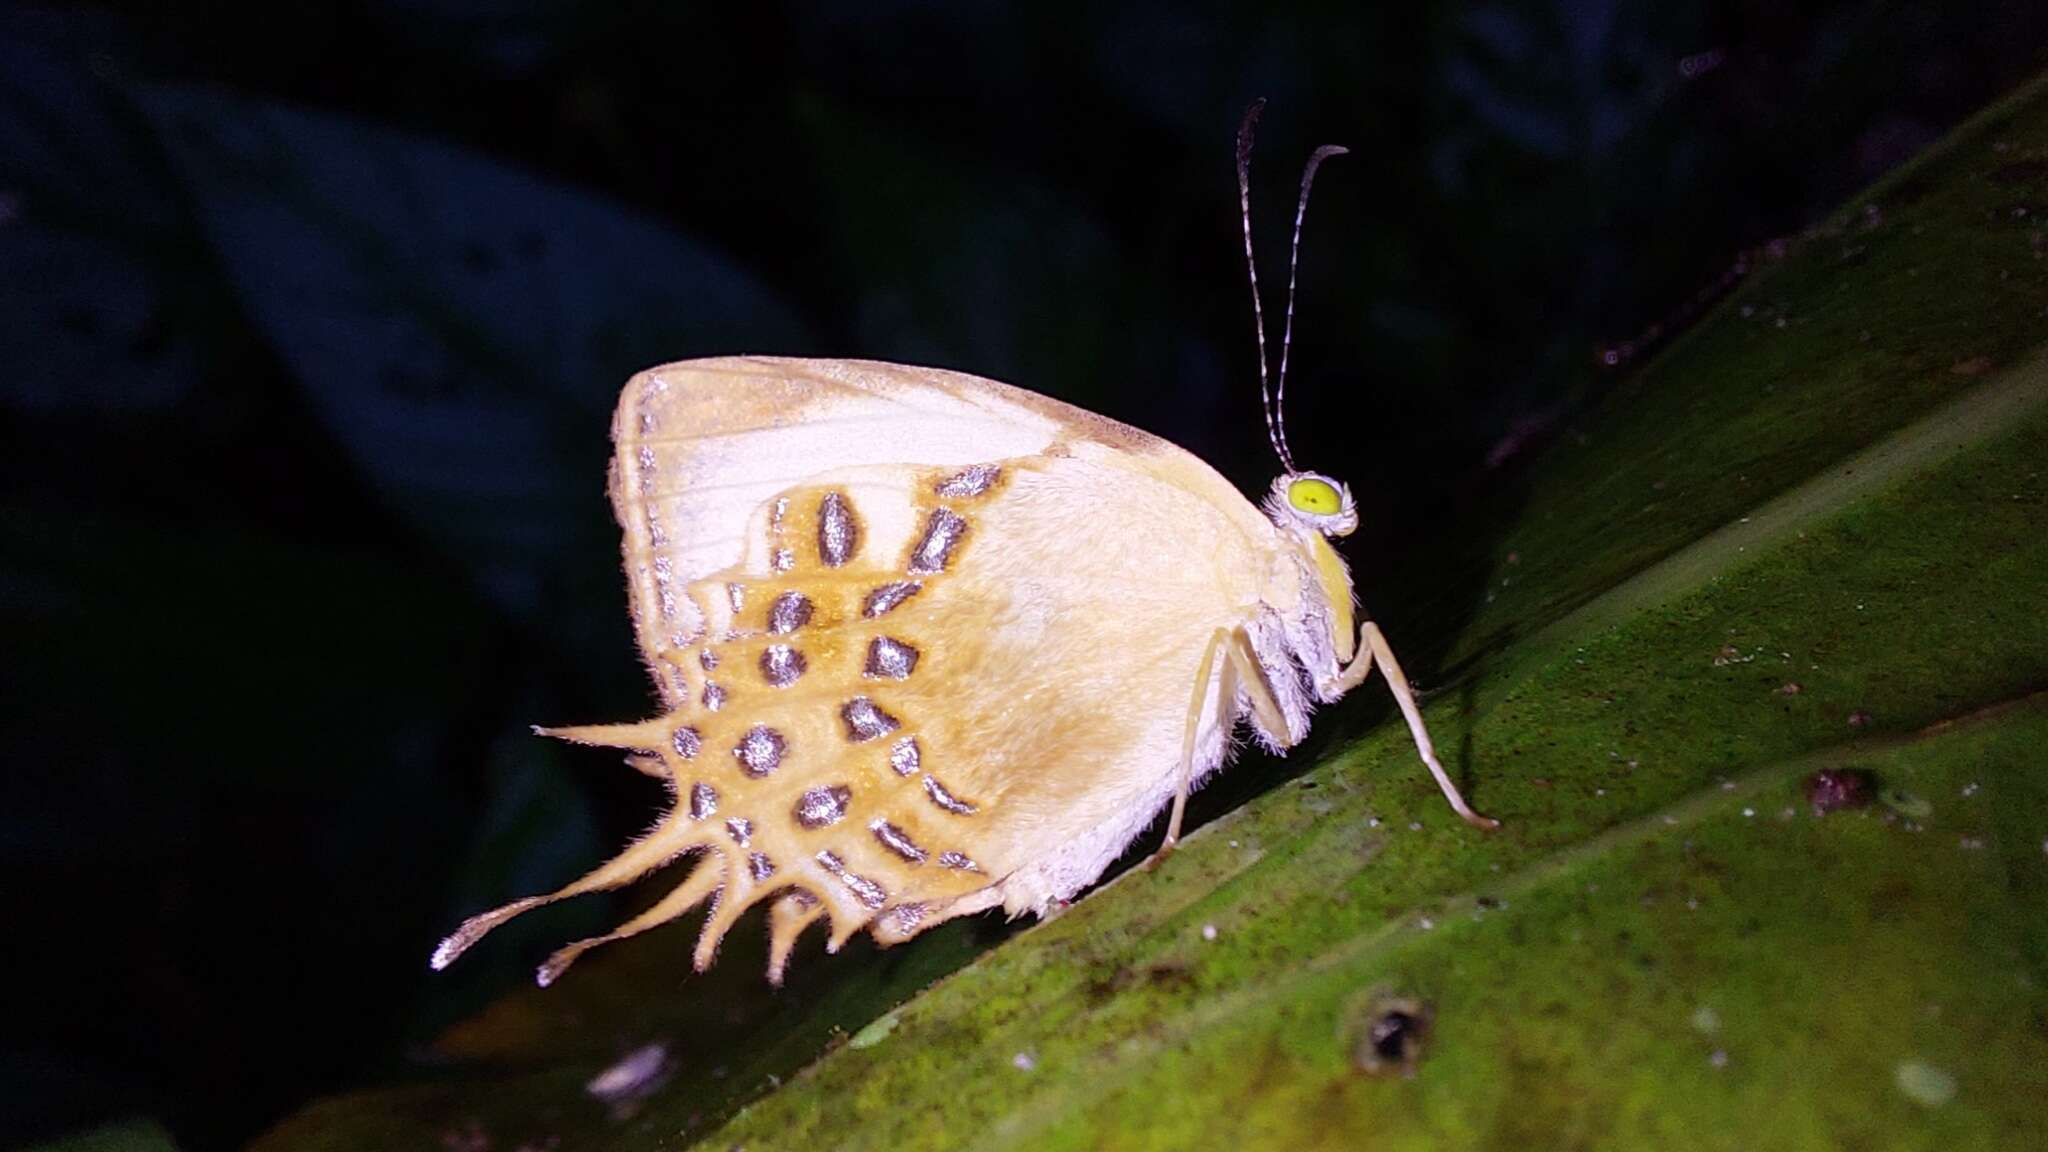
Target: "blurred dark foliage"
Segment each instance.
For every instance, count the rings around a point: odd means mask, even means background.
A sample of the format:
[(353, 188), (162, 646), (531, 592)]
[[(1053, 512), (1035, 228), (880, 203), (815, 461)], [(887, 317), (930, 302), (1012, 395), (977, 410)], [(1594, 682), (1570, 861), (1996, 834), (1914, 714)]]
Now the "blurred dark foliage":
[[(1174, 438), (1256, 491), (1273, 469), (1261, 433), (1231, 172), (1230, 135), (1252, 96), (1270, 97), (1253, 178), (1267, 284), (1278, 282), (1299, 161), (1324, 141), (1354, 149), (1325, 170), (1309, 223), (1291, 413), (1296, 457), (1353, 483), (1368, 525), (1352, 547), (1372, 609), (1426, 582), (1433, 530), (1499, 495), (1498, 476), (1675, 329), (1750, 249), (1798, 229), (2041, 65), (2048, 10), (2034, 1), (1409, 5), (573, 4), (565, 0), (316, 0), (291, 6), (220, 3), (0, 10), (0, 724), (9, 781), (0, 908), (12, 960), (0, 1053), (0, 1144), (125, 1114), (160, 1116), (186, 1147), (231, 1145), (307, 1098), (387, 1074), (434, 1030), (525, 975), (536, 937), (509, 936), (428, 986), (423, 958), (438, 932), (478, 907), (562, 881), (647, 820), (656, 798), (634, 775), (530, 739), (527, 723), (626, 718), (646, 705), (626, 627), (602, 479), (608, 404), (630, 371), (665, 359), (743, 351), (866, 357), (952, 366), (1051, 393)], [(603, 908), (565, 908), (532, 929), (548, 941), (603, 921)]]

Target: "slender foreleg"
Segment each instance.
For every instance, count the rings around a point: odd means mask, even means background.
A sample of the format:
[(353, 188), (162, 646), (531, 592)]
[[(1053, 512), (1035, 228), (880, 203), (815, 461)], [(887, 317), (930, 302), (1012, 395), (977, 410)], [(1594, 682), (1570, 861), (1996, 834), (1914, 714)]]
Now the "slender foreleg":
[[(1194, 688), (1186, 719), (1183, 752), (1174, 800), (1164, 841), (1154, 859), (1162, 857), (1174, 848), (1179, 838), (1186, 804), (1192, 783), (1197, 745), (1202, 719), (1207, 711), (1212, 677), (1218, 655), (1223, 653), (1231, 632), (1229, 628), (1218, 628), (1206, 643), (1197, 671)], [(1234, 692), (1225, 702), (1234, 700)], [(1226, 655), (1226, 679), (1228, 669)]]
[(1497, 828), (1499, 821), (1478, 814), (1470, 808), (1438, 759), (1409, 685), (1392, 651), (1375, 622), (1368, 620), (1361, 625), (1359, 651), (1351, 666), (1340, 675), (1339, 684), (1347, 688), (1363, 682), (1375, 661), (1383, 671), (1390, 690), (1406, 721), (1421, 758), (1432, 774), (1446, 799), (1455, 812), (1468, 823), (1481, 828)]

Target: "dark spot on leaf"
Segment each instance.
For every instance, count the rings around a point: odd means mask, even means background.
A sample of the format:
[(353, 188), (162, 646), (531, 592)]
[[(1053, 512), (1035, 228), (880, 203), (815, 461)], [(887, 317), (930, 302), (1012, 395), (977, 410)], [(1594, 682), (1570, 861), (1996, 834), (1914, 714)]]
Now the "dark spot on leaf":
[(1353, 1065), (1368, 1075), (1412, 1077), (1423, 1054), (1434, 1016), (1430, 1007), (1421, 1001), (1404, 997), (1379, 997), (1374, 1000), (1365, 1015), (1353, 1052)]
[(1808, 776), (1804, 784), (1806, 798), (1816, 816), (1841, 809), (1867, 807), (1877, 795), (1877, 781), (1874, 773), (1866, 769), (1848, 768), (1844, 769), (1821, 769)]

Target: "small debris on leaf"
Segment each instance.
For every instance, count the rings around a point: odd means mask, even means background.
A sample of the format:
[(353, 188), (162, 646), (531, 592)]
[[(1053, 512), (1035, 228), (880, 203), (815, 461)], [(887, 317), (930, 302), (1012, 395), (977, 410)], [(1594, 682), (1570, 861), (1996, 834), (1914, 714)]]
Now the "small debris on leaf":
[(899, 1018), (892, 1013), (874, 1020), (854, 1034), (848, 1041), (849, 1048), (857, 1050), (871, 1048), (879, 1044), (893, 1032), (899, 1023)]
[(607, 1106), (614, 1119), (621, 1120), (628, 1118), (667, 1081), (671, 1068), (667, 1043), (657, 1041), (637, 1048), (609, 1066), (586, 1084), (586, 1092)]
[(1915, 1059), (1902, 1062), (1896, 1067), (1894, 1081), (1899, 1090), (1917, 1103), (1930, 1108), (1938, 1107), (1953, 1099), (1957, 1089), (1955, 1078), (1946, 1071), (1920, 1060)]
[(1871, 770), (1855, 768), (1817, 770), (1806, 778), (1804, 788), (1806, 799), (1817, 817), (1832, 811), (1867, 807), (1878, 794), (1876, 776)]
[(1883, 789), (1879, 794), (1879, 799), (1887, 808), (1900, 815), (1912, 819), (1924, 819), (1932, 814), (1933, 806), (1929, 801), (1901, 788), (1894, 787)]

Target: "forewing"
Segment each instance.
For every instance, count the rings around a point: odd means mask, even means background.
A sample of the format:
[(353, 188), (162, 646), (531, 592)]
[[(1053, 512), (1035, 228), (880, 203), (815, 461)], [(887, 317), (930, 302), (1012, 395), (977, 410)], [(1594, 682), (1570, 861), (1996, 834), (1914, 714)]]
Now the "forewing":
[[(1007, 385), (959, 373), (875, 362), (762, 358), (725, 358), (682, 362), (641, 372), (627, 384), (614, 418), (613, 502), (621, 527), (631, 609), (639, 645), (667, 705), (677, 705), (681, 690), (662, 676), (662, 653), (696, 640), (704, 631), (706, 606), (691, 602), (683, 589), (712, 573), (737, 566), (765, 574), (786, 557), (748, 554), (749, 526), (780, 492), (826, 473), (883, 465), (945, 468), (1041, 454), (1059, 445), (1090, 441), (1129, 451), (1178, 453), (1180, 449), (1136, 429)], [(872, 530), (900, 535), (910, 529), (896, 514), (909, 510), (870, 500)]]

